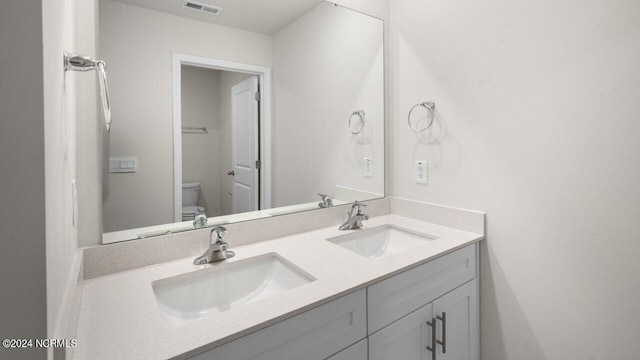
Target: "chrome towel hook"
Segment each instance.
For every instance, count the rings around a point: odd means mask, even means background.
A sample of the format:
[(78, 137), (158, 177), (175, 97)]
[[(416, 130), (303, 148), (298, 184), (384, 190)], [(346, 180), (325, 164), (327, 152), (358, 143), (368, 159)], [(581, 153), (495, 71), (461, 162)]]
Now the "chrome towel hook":
[[(358, 110), (353, 112), (349, 118), (348, 125), (349, 129), (352, 134), (356, 135), (360, 133), (364, 127), (365, 123), (365, 111), (363, 110)], [(354, 119), (356, 116), (359, 121), (359, 125), (355, 131), (352, 123)]]
[[(426, 102), (415, 104), (410, 110), (408, 116), (408, 122), (409, 126), (413, 131), (418, 132), (422, 132), (426, 130), (431, 127), (434, 121), (435, 105), (434, 101), (426, 101)], [(422, 128), (418, 128), (414, 127), (411, 121), (411, 116), (413, 112), (417, 107), (424, 108), (428, 113), (428, 124)]]
[(106, 73), (106, 63), (101, 60), (95, 60), (89, 57), (76, 54), (72, 54), (65, 51), (63, 55), (64, 71), (78, 71), (85, 72), (94, 70), (98, 70), (100, 91), (104, 116), (105, 118), (105, 123), (107, 131), (110, 131), (112, 120), (111, 116), (110, 103)]

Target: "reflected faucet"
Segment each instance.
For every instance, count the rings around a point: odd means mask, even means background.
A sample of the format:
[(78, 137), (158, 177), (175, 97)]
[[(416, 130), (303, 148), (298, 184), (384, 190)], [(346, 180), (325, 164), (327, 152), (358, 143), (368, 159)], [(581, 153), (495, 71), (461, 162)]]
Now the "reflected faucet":
[(369, 206), (356, 200), (352, 205), (350, 213), (348, 214), (348, 218), (339, 228), (339, 230), (352, 230), (359, 229), (363, 227), (362, 221), (369, 219), (369, 215), (361, 213), (361, 207), (366, 207)]
[(207, 226), (207, 222), (208, 220), (205, 212), (199, 209), (197, 209), (194, 217), (193, 226), (196, 229), (203, 228)]
[(318, 205), (320, 208), (324, 208), (333, 207), (333, 199), (328, 195), (323, 194), (319, 193), (318, 195), (320, 196), (322, 201), (318, 203)]
[(204, 254), (194, 260), (193, 265), (201, 265), (225, 260), (234, 257), (235, 253), (232, 251), (228, 251), (227, 249), (229, 245), (222, 239), (228, 230), (224, 227), (220, 226), (216, 226), (211, 230), (210, 237), (210, 243), (209, 247)]

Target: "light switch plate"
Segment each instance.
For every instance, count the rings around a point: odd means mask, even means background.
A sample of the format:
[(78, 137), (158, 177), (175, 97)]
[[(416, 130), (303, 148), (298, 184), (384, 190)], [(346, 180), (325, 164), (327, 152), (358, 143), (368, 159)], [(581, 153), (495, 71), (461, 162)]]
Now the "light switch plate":
[(414, 169), (415, 182), (419, 184), (427, 184), (428, 182), (428, 165), (427, 161), (415, 161), (415, 171)]
[(373, 173), (372, 168), (373, 164), (372, 163), (372, 158), (368, 157), (365, 157), (364, 160), (364, 176), (367, 177), (373, 177)]
[(138, 168), (138, 161), (137, 157), (127, 156), (122, 156), (118, 157), (109, 157), (109, 173), (133, 173), (137, 172)]

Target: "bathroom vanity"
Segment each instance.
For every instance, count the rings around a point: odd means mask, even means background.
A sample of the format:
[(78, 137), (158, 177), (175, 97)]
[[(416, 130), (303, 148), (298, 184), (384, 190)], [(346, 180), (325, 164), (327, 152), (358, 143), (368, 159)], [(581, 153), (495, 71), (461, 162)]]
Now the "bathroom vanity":
[(476, 266), (476, 245), (472, 244), (446, 255), (303, 313), (194, 357), (199, 360), (228, 359), (324, 359), (339, 360), (429, 359), (477, 359), (478, 343), (478, 326)]
[[(484, 214), (394, 198), (371, 201), (367, 211), (370, 216), (361, 230), (340, 231), (337, 226), (345, 217), (346, 207), (337, 207), (238, 224), (229, 225), (228, 241), (237, 256), (220, 262), (196, 266), (192, 262), (208, 244), (208, 230), (80, 250), (76, 282), (64, 307), (69, 319), (77, 319), (77, 325), (63, 325), (65, 336), (78, 339), (78, 347), (58, 356), (73, 359), (332, 359), (478, 359), (478, 242), (483, 239)], [(260, 240), (259, 228), (267, 232), (280, 228), (280, 233)], [(256, 243), (249, 241), (247, 234), (255, 234)]]

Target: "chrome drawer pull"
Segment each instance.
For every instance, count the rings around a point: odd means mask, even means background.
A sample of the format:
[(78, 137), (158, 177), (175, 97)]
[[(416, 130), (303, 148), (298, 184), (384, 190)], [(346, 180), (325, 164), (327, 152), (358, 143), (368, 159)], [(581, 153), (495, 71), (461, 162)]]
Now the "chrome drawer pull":
[(446, 312), (442, 312), (442, 316), (438, 316), (436, 317), (437, 319), (442, 321), (442, 341), (438, 340), (436, 342), (442, 346), (442, 350), (443, 354), (446, 354)]
[(437, 344), (436, 335), (436, 318), (432, 318), (431, 321), (427, 321), (427, 325), (431, 327), (431, 342), (432, 346), (427, 346), (426, 349), (430, 351), (431, 351), (432, 356), (432, 360), (436, 360), (436, 342)]

